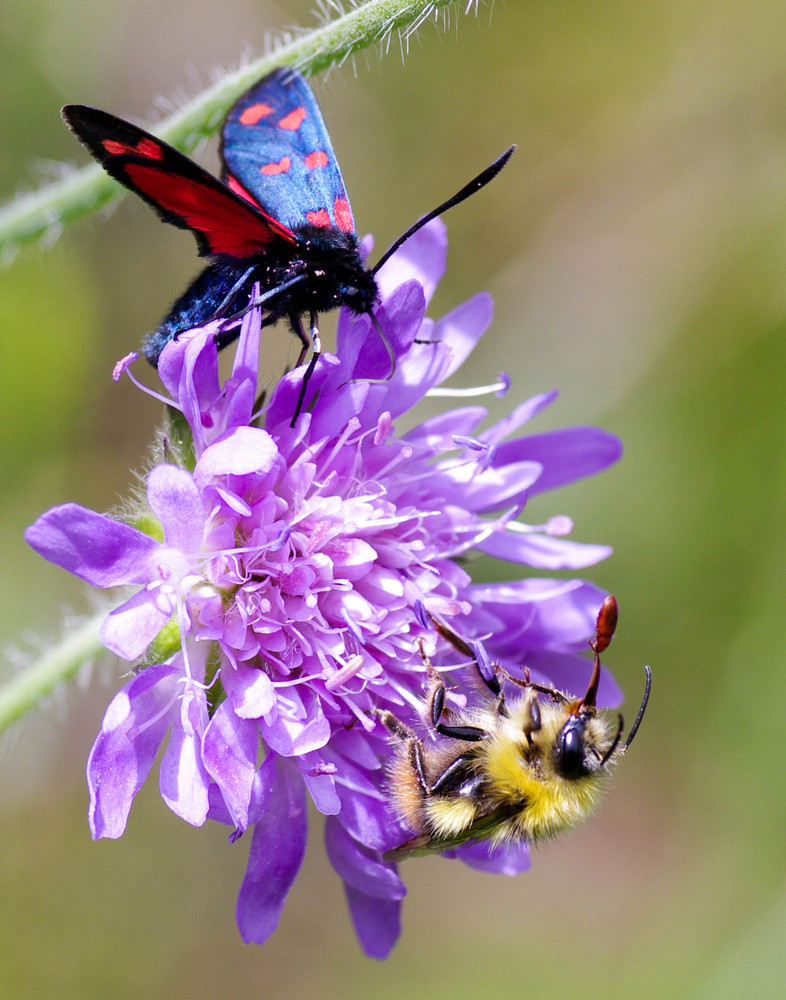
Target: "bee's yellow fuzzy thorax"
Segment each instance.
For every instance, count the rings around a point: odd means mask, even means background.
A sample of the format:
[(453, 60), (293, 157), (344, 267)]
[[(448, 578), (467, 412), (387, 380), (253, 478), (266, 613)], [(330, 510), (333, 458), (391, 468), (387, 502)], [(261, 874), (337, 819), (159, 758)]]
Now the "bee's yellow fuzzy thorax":
[[(604, 772), (600, 771), (576, 778), (567, 779), (555, 771), (548, 753), (543, 750), (552, 746), (555, 735), (549, 731), (551, 720), (544, 719), (543, 731), (537, 734), (532, 746), (528, 747), (518, 732), (514, 736), (501, 731), (486, 747), (484, 771), (488, 780), (488, 795), (501, 803), (521, 802), (522, 806), (512, 820), (505, 835), (509, 835), (513, 827), (517, 837), (530, 842), (554, 836), (574, 826), (590, 814), (598, 802), (604, 781)], [(553, 726), (559, 725), (559, 720), (555, 718)]]

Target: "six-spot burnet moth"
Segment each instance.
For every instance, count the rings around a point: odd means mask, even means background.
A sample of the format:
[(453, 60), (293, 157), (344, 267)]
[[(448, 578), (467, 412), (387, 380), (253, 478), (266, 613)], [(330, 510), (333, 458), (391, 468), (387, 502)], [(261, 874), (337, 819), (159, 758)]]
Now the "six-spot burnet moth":
[[(138, 127), (104, 111), (80, 105), (66, 105), (61, 112), (67, 125), (110, 175), (151, 205), (163, 221), (194, 232), (200, 255), (214, 259), (179, 298), (159, 327), (146, 338), (142, 351), (154, 366), (165, 345), (184, 331), (221, 317), (232, 321), (251, 307), (263, 307), (265, 326), (286, 317), (303, 346), (298, 365), (312, 346), (314, 352), (303, 382), (295, 417), (303, 404), (307, 382), (320, 350), (317, 315), (342, 305), (359, 314), (368, 313), (390, 351), (372, 311), (377, 298), (376, 272), (397, 248), (426, 223), (484, 186), (500, 171), (514, 151), (513, 145), (461, 190), (406, 231), (370, 270), (363, 264), (355, 225), (340, 171), (317, 101), (303, 77), (293, 69), (282, 67), (255, 84), (233, 106), (223, 126), (221, 149), (222, 173), (220, 181), (177, 150)], [(237, 337), (237, 323), (228, 324), (217, 338), (220, 347)], [(303, 327), (303, 315), (310, 316), (310, 340)], [(255, 284), (262, 292), (252, 301)]]

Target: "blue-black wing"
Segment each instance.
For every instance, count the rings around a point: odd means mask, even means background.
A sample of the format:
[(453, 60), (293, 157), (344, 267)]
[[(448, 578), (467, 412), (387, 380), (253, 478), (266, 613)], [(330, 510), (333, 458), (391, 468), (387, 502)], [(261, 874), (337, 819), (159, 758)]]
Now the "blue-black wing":
[(309, 224), (350, 233), (355, 231), (353, 217), (336, 157), (316, 99), (302, 75), (289, 67), (272, 72), (248, 90), (232, 109), (224, 125), (221, 151), (224, 163), (223, 180), (233, 191), (249, 200), (286, 227), (293, 230)]

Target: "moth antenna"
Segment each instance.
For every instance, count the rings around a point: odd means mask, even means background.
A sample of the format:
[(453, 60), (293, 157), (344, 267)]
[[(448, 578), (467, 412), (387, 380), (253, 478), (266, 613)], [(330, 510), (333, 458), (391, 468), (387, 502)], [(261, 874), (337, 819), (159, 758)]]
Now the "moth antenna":
[(371, 274), (376, 274), (383, 265), (396, 251), (403, 244), (426, 224), (469, 197), (486, 185), (502, 170), (516, 149), (516, 145), (512, 145), (488, 167), (446, 201), (417, 221), (389, 247), (371, 270)]

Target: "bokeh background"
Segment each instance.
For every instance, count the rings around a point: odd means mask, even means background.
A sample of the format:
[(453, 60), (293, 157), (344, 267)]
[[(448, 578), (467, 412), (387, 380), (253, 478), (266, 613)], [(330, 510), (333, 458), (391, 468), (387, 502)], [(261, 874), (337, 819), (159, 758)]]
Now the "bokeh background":
[[(275, 936), (265, 947), (242, 946), (233, 919), (246, 849), (227, 846), (224, 828), (193, 830), (165, 810), (152, 784), (141, 793), (121, 842), (89, 841), (83, 764), (120, 671), (109, 663), (29, 717), (0, 746), (0, 994), (10, 998), (266, 997), (478, 999), (482, 997), (781, 997), (786, 976), (784, 568), (786, 544), (786, 5), (782, 2), (508, 0), (466, 16), (455, 8), (447, 31), (424, 25), (407, 54), (370, 52), (315, 83), (362, 232), (373, 231), (381, 248), (515, 141), (520, 151), (494, 185), (447, 216), (452, 249), (435, 316), (482, 287), (496, 296), (496, 321), (465, 378), (474, 384), (508, 370), (515, 385), (506, 403), (557, 387), (562, 397), (534, 429), (594, 422), (624, 438), (625, 459), (603, 476), (540, 500), (527, 519), (570, 513), (578, 540), (613, 544), (616, 554), (587, 575), (619, 597), (622, 621), (607, 661), (636, 705), (647, 661), (656, 678), (649, 715), (599, 814), (581, 830), (535, 853), (533, 870), (514, 879), (486, 876), (440, 858), (407, 862), (403, 937), (384, 966), (363, 957), (352, 936), (339, 882), (326, 864), (316, 818), (309, 855)], [(135, 346), (197, 269), (191, 237), (158, 224), (145, 206), (129, 198), (110, 216), (73, 225), (49, 251), (27, 250), (0, 277), (2, 637), (11, 660), (55, 636), (62, 611), (82, 613), (90, 607), (82, 588), (26, 550), (21, 531), (45, 508), (68, 499), (106, 510), (130, 490), (159, 418), (158, 405), (108, 378), (113, 362)], [(35, 185), (56, 160), (87, 161), (57, 116), (65, 101), (84, 102), (152, 121), (155, 98), (196, 92), (217, 65), (233, 66), (244, 51), (260, 52), (270, 29), (313, 24), (312, 0), (80, 0), (4, 0), (0, 31), (0, 194)]]

